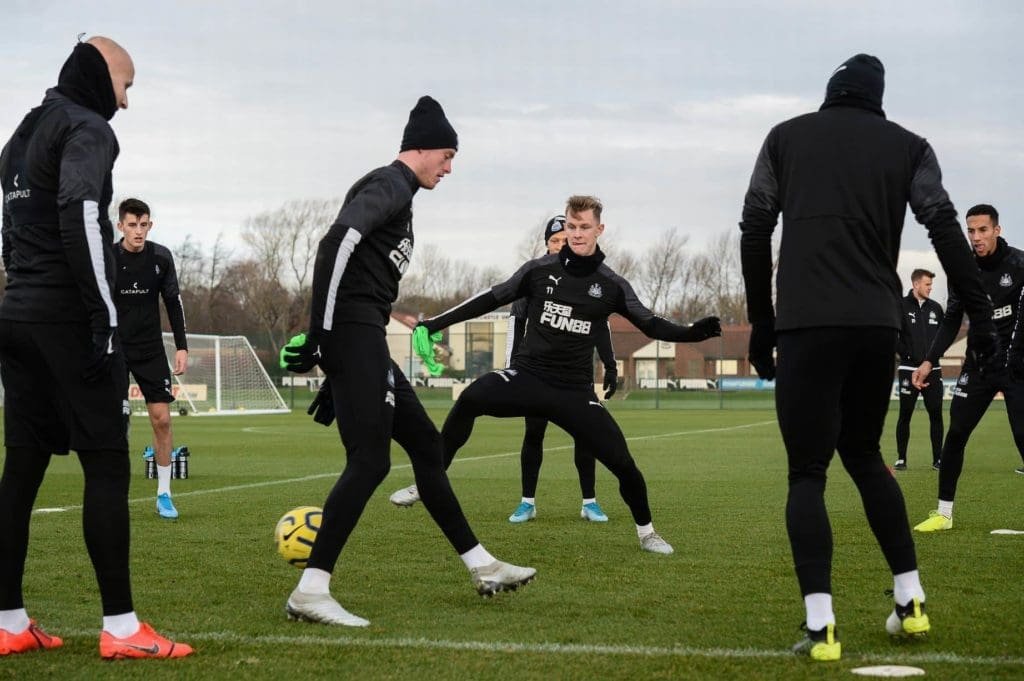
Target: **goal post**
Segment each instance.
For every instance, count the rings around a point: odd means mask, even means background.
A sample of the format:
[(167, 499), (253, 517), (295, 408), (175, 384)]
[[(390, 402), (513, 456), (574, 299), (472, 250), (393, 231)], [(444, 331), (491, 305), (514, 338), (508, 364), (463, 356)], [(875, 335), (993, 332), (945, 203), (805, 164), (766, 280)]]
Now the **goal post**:
[[(288, 413), (290, 409), (282, 397), (245, 336), (223, 336), (188, 333), (187, 337), (189, 350), (186, 371), (182, 376), (173, 376), (173, 389), (178, 408), (185, 407), (194, 415), (222, 415)], [(176, 350), (172, 333), (163, 333), (163, 342), (168, 362), (172, 367)], [(138, 389), (134, 384), (130, 390), (130, 397), (135, 397)]]

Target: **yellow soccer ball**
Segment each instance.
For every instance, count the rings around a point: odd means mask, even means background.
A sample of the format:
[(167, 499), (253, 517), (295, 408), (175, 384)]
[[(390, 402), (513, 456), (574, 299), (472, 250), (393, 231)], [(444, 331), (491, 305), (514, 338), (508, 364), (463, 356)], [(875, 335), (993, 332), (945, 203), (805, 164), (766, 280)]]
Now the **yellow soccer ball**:
[(305, 568), (314, 542), (321, 523), (323, 513), (320, 507), (304, 506), (293, 509), (280, 518), (275, 528), (275, 541), (278, 553), (291, 564), (299, 568)]

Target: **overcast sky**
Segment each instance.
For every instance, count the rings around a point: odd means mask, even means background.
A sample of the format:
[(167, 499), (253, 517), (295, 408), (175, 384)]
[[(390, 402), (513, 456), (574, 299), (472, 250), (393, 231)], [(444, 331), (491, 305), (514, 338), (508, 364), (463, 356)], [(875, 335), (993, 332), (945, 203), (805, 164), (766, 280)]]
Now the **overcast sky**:
[[(1014, 1), (838, 2), (773, 0), (769, 2), (574, 1), (396, 0), (314, 2), (172, 1), (159, 3), (107, 1), (97, 3), (3, 0), (1, 131), (4, 140), (51, 84), (80, 32), (111, 36), (133, 53), (137, 72), (129, 107), (112, 120), (122, 148), (114, 173), (115, 195), (143, 197), (154, 209), (153, 239), (174, 247), (189, 233), (208, 245), (222, 232), (241, 254), (240, 231), (248, 217), (298, 198), (340, 198), (363, 173), (394, 159), (409, 110), (420, 95), (429, 93), (442, 103), (461, 140), (453, 171), (434, 192), (419, 191), (414, 205), (417, 245), (435, 243), (451, 255), (511, 272), (519, 263), (514, 254), (525, 230), (561, 209), (570, 193), (592, 193), (603, 199), (610, 243), (638, 251), (668, 227), (684, 229), (695, 246), (737, 226), (744, 192), (760, 144), (773, 123), (818, 108), (831, 70), (855, 52), (876, 54), (886, 66), (885, 108), (889, 118), (928, 138), (936, 149), (949, 192), (961, 214), (976, 202), (996, 204), (1008, 241), (1023, 247), (1024, 92), (1020, 76), (1024, 3)], [(920, 264), (937, 266), (924, 230), (910, 219), (904, 232), (901, 274)], [(940, 302), (945, 296), (944, 276), (935, 283)]]

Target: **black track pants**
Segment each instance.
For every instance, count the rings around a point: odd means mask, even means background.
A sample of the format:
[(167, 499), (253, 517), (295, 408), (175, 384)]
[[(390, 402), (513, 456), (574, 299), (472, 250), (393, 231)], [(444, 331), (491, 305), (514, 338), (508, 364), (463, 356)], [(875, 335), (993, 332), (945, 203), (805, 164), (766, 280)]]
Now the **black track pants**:
[(858, 489), (869, 524), (894, 575), (916, 569), (916, 557), (901, 489), (881, 458), (880, 443), (891, 390), (896, 334), (894, 329), (870, 327), (811, 328), (778, 333), (778, 365), (776, 385), (776, 409), (789, 464), (789, 491), (786, 510), (786, 522), (801, 593), (831, 593), (832, 534), (824, 499), (827, 469), (836, 450)]
[(390, 445), (392, 438), (408, 452), (422, 500), (429, 513), (458, 553), (464, 553), (478, 543), (451, 488), (444, 469), (440, 436), (406, 378), (390, 357), (383, 329), (371, 325), (340, 324), (321, 341), (322, 366), (331, 384), (338, 429), (346, 452), (346, 464), (340, 477), (326, 499), (322, 523), (308, 563), (309, 567), (333, 572), (337, 560), (371, 496), (390, 471)]
[(913, 371), (901, 368), (898, 372), (898, 384), (900, 408), (896, 429), (897, 458), (907, 461), (907, 450), (910, 433), (910, 424), (919, 394), (923, 397), (930, 424), (930, 439), (932, 451), (932, 464), (937, 463), (940, 459), (943, 437), (943, 421), (942, 406), (943, 388), (940, 368), (933, 371), (930, 377), (929, 385), (920, 391), (912, 385), (911, 378)]
[[(539, 475), (539, 471), (543, 461), (543, 442), (546, 429), (548, 423), (547, 419), (527, 417), (525, 421), (525, 430), (521, 453), (522, 496), (526, 498), (535, 498)], [(574, 462), (579, 476), (582, 499), (595, 498), (595, 477), (596, 459), (576, 443), (574, 449)]]

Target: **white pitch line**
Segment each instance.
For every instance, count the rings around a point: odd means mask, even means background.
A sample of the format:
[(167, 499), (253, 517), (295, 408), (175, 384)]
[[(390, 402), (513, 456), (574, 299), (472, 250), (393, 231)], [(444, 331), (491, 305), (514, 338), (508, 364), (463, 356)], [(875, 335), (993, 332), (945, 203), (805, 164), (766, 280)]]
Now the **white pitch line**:
[[(515, 641), (460, 641), (405, 637), (357, 637), (344, 635), (327, 637), (304, 635), (295, 636), (275, 635), (252, 635), (230, 631), (208, 632), (175, 632), (174, 636), (177, 640), (226, 642), (243, 646), (261, 645), (370, 648), (397, 648), (439, 650), (454, 650), (497, 653), (528, 653), (558, 655), (608, 655), (644, 657), (698, 657), (702, 658), (763, 659), (794, 658), (790, 650), (742, 648), (701, 648), (689, 646), (657, 646), (600, 644), (540, 643), (527, 643)], [(847, 653), (842, 659), (894, 663), (983, 665), (1001, 667), (1024, 666), (1024, 657), (965, 656), (954, 653), (919, 653), (901, 654), (871, 652), (863, 653)], [(95, 631), (70, 631), (70, 637), (95, 638)]]
[[(301, 482), (306, 482), (326, 478), (335, 478), (341, 473), (336, 471), (293, 478), (235, 485), (215, 488), (174, 493), (174, 498), (178, 498), (236, 491)], [(739, 430), (776, 423), (774, 420), (734, 426), (631, 437), (626, 441), (637, 441)], [(452, 463), (466, 463), (512, 456), (521, 454), (518, 450), (487, 455), (456, 458)], [(36, 509), (33, 514), (62, 512), (82, 509), (82, 504), (59, 507)], [(131, 504), (154, 501), (152, 496), (130, 499), (128, 503)], [(567, 450), (574, 447), (573, 444), (546, 448), (547, 451)], [(411, 463), (392, 465), (391, 470), (411, 468)]]

